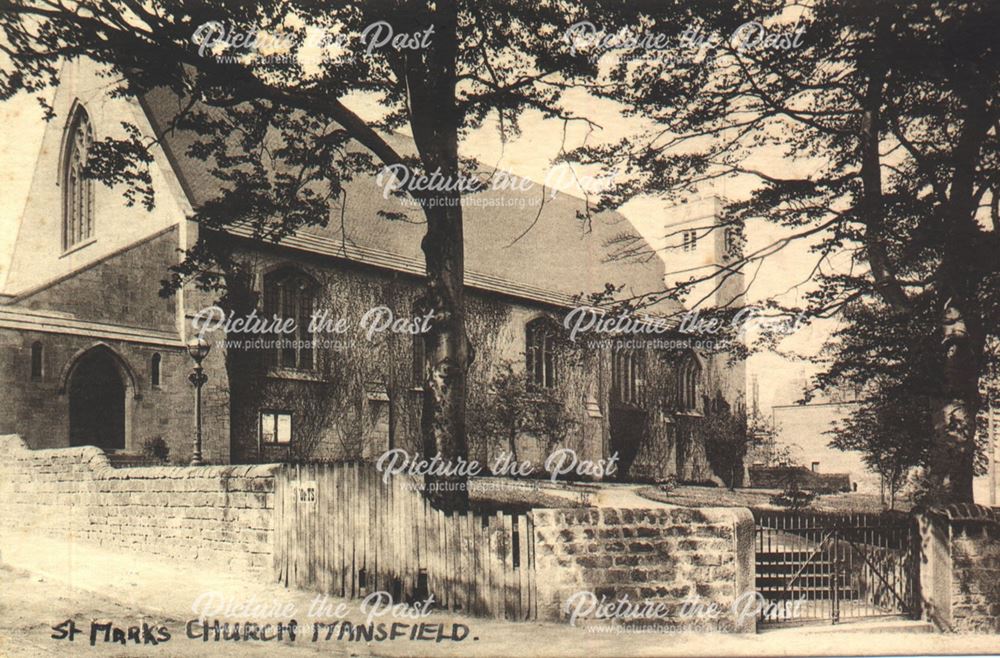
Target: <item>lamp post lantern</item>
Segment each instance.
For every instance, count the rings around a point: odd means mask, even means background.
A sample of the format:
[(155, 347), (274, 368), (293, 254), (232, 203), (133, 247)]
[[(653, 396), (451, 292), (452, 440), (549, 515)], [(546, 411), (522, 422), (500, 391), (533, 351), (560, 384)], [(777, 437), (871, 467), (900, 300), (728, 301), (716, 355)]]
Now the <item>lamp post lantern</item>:
[(199, 466), (204, 464), (201, 451), (202, 445), (202, 418), (201, 389), (208, 379), (201, 364), (210, 351), (210, 345), (204, 337), (199, 334), (187, 343), (187, 351), (196, 364), (188, 378), (195, 387), (196, 395), (196, 431), (192, 457), (190, 466)]

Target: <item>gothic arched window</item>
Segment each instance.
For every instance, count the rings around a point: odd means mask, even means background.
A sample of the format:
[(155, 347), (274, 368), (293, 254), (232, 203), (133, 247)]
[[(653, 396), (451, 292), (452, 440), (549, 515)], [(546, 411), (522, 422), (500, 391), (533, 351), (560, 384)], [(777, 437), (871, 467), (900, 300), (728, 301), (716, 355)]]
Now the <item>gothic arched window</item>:
[(678, 409), (682, 411), (698, 411), (699, 385), (701, 374), (701, 366), (697, 357), (690, 353), (683, 361), (678, 371), (677, 392)]
[(616, 347), (612, 353), (612, 390), (614, 398), (618, 403), (630, 405), (641, 405), (643, 382), (642, 372), (643, 368), (642, 355), (638, 350), (620, 347)]
[(556, 386), (558, 361), (556, 353), (556, 330), (552, 321), (544, 317), (540, 317), (526, 324), (526, 370), (529, 388), (552, 388)]
[(294, 329), (290, 332), (274, 336), (275, 344), (273, 348), (268, 350), (267, 363), (271, 366), (307, 370), (313, 370), (316, 366), (313, 338), (309, 330), (312, 318), (317, 285), (313, 279), (304, 273), (294, 268), (286, 268), (269, 273), (264, 277), (263, 292), (264, 316), (269, 318), (291, 319)]
[(151, 385), (158, 388), (161, 384), (161, 355), (158, 353), (154, 353), (151, 358), (150, 377)]
[(85, 177), (84, 172), (88, 152), (93, 141), (93, 133), (89, 117), (82, 106), (77, 106), (71, 119), (67, 135), (63, 157), (63, 249), (68, 249), (91, 238), (94, 232), (93, 199), (93, 180)]
[(31, 345), (30, 378), (33, 380), (38, 380), (42, 378), (43, 374), (43, 346), (40, 341), (36, 341)]

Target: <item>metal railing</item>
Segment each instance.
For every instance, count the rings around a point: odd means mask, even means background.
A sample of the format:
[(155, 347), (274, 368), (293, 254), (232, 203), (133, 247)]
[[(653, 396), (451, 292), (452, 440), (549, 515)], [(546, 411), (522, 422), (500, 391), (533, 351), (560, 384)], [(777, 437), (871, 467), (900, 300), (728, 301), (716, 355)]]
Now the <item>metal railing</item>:
[(755, 511), (756, 529), (756, 589), (765, 601), (758, 619), (761, 624), (804, 621), (825, 621), (831, 623), (881, 616), (912, 615), (916, 612), (915, 526), (911, 517), (900, 513), (854, 514), (784, 511)]

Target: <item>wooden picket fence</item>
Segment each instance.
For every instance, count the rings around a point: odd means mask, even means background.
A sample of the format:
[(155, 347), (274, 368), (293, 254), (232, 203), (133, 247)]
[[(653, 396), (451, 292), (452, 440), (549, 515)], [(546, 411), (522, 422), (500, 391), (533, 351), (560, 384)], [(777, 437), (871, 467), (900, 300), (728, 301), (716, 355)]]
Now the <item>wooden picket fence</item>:
[(430, 506), (419, 490), (422, 480), (397, 474), (386, 482), (372, 464), (363, 463), (285, 465), (275, 476), (275, 529), (274, 566), (277, 580), (285, 585), (348, 598), (361, 598), (379, 590), (390, 593), (395, 601), (415, 602), (432, 594), (435, 606), (466, 614), (512, 620), (533, 620), (537, 618), (533, 531), (531, 514), (445, 513)]

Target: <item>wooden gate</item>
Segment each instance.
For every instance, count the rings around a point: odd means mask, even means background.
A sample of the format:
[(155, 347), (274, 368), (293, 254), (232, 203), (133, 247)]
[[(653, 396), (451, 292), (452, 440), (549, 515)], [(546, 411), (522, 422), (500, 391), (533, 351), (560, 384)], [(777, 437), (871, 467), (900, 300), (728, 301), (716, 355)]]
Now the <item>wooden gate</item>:
[(823, 621), (831, 623), (882, 616), (914, 616), (918, 613), (916, 529), (912, 517), (900, 513), (852, 514), (779, 511), (754, 511), (756, 523), (756, 590), (765, 601), (759, 616), (761, 624), (808, 621)]
[(390, 593), (394, 602), (416, 602), (432, 596), (436, 606), (468, 614), (513, 620), (537, 619), (532, 518), (530, 514), (485, 514), (473, 512), (447, 514), (430, 506), (420, 492), (422, 480), (398, 475), (385, 482), (373, 465), (366, 463), (285, 465), (275, 476), (275, 536), (274, 567), (277, 580), (285, 585), (348, 598), (361, 598), (379, 590)]

